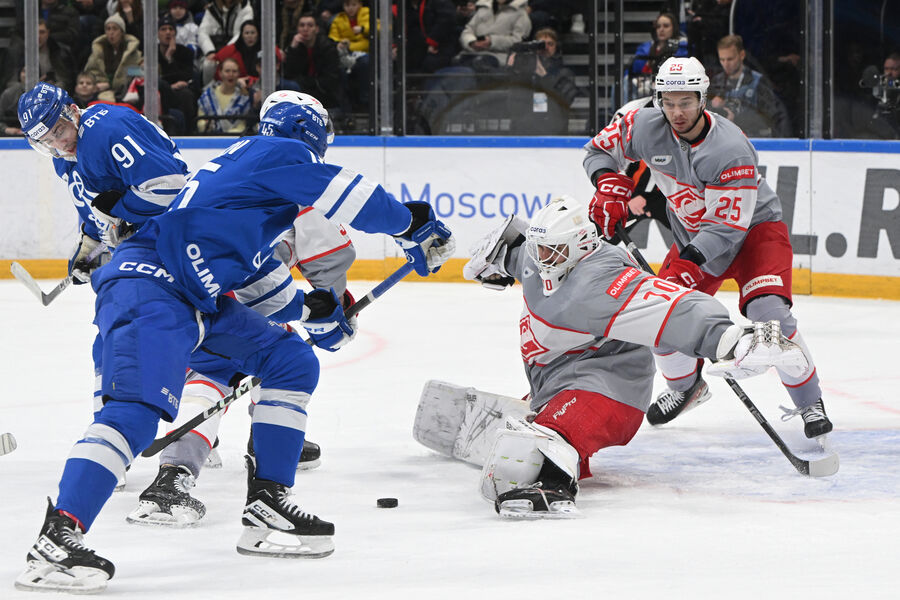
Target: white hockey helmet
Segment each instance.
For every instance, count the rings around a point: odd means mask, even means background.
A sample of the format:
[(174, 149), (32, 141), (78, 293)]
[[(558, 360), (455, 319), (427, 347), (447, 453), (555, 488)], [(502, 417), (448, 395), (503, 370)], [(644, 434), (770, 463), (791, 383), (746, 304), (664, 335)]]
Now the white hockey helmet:
[(596, 226), (589, 218), (588, 206), (568, 196), (562, 196), (554, 199), (534, 216), (526, 233), (526, 250), (531, 259), (536, 263), (543, 285), (543, 294), (548, 297), (556, 291), (569, 273), (580, 260), (600, 246), (601, 242)]
[(666, 92), (684, 91), (695, 92), (699, 95), (701, 109), (706, 106), (707, 92), (710, 81), (701, 62), (696, 58), (672, 57), (663, 62), (655, 78), (654, 95), (654, 104), (657, 108), (661, 108), (662, 94)]
[(278, 104), (286, 102), (293, 104), (309, 106), (313, 108), (324, 120), (326, 125), (327, 139), (327, 143), (330, 144), (334, 141), (334, 128), (328, 112), (320, 101), (314, 97), (305, 93), (288, 90), (280, 90), (272, 93), (266, 98), (261, 107), (259, 116), (261, 121), (269, 109)]

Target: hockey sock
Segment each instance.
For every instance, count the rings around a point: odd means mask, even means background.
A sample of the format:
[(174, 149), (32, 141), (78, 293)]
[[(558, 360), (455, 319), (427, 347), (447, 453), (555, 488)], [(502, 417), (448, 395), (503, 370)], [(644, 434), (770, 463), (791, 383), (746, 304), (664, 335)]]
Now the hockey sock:
[(309, 400), (309, 394), (282, 390), (270, 390), (262, 389), (261, 398), (253, 410), (252, 425), (253, 446), (256, 459), (256, 478), (273, 481), (291, 487), (293, 483), (305, 435), (307, 415), (305, 407)]
[(587, 461), (596, 451), (602, 448), (615, 445), (625, 445), (632, 439), (643, 421), (643, 412), (635, 408), (593, 392), (566, 390), (558, 394), (548, 402), (533, 422), (560, 433), (578, 453), (580, 459), (579, 480), (592, 476)]
[(802, 407), (809, 406), (821, 398), (822, 394), (816, 369), (809, 349), (797, 328), (797, 320), (792, 314), (786, 300), (779, 296), (769, 295), (755, 298), (748, 303), (745, 309), (748, 318), (754, 321), (760, 321), (779, 320), (781, 327), (782, 333), (800, 346), (809, 364), (808, 371), (798, 377), (794, 377), (782, 371), (777, 369), (782, 382), (796, 407)]
[(688, 390), (694, 383), (699, 375), (699, 371), (702, 361), (688, 356), (679, 352), (673, 352), (665, 354), (653, 354), (658, 368), (666, 380), (667, 385), (671, 390), (683, 392)]
[(59, 494), (55, 509), (71, 513), (88, 529), (109, 497), (135, 455), (148, 445), (153, 440), (160, 414), (157, 408), (139, 403), (109, 400), (103, 408), (94, 423), (89, 426), (83, 438), (75, 444), (66, 463), (59, 485)]

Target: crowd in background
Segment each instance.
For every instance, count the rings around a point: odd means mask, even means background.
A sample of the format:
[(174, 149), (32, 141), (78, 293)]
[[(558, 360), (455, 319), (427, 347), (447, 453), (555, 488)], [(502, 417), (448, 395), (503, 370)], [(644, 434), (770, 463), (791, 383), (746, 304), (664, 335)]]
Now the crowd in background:
[[(171, 134), (240, 134), (254, 131), (260, 100), (261, 45), (259, 0), (40, 0), (38, 33), (40, 78), (66, 88), (81, 107), (96, 101), (124, 103), (142, 112), (144, 99), (143, 58), (149, 48), (157, 47), (161, 125)], [(564, 62), (563, 42), (584, 37), (588, 2), (575, 0), (409, 0), (393, 3), (393, 59), (404, 61), (408, 134), (471, 133), (457, 124), (472, 116), (512, 115), (513, 125), (505, 132), (526, 135), (581, 134), (569, 127), (575, 98), (588, 96), (586, 86)], [(725, 0), (672, 1), (655, 4), (661, 11), (647, 28), (647, 40), (636, 47), (621, 70), (626, 101), (649, 95), (654, 71), (668, 56), (697, 56), (711, 77), (709, 109), (739, 124), (750, 137), (804, 137), (803, 16), (800, 4), (761, 0), (764, 10), (748, 2)], [(369, 4), (363, 0), (281, 0), (276, 3), (276, 88), (307, 92), (319, 98), (329, 110), (339, 131), (355, 132), (355, 117), (369, 113), (372, 35)], [(864, 65), (851, 64), (856, 72), (836, 100), (849, 132), (868, 132), (864, 137), (900, 138), (897, 76), (889, 76), (900, 62), (900, 55), (892, 51), (863, 76)], [(24, 39), (17, 33), (0, 53), (0, 121), (4, 135), (20, 135), (14, 105), (24, 89)], [(143, 16), (149, 6), (159, 10), (157, 38), (144, 41)], [(25, 29), (19, 1), (19, 32)]]

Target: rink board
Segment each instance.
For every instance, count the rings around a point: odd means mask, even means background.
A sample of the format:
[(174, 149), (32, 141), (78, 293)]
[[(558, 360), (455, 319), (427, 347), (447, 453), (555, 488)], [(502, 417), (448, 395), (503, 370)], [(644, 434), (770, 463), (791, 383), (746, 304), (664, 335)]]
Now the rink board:
[[(900, 142), (821, 140), (753, 140), (760, 154), (760, 167), (781, 198), (795, 253), (794, 292), (900, 299)], [(554, 196), (565, 194), (588, 199), (593, 191), (581, 168), (584, 138), (505, 138), (341, 137), (329, 151), (328, 159), (350, 167), (381, 183), (401, 201), (418, 200), (428, 201), (458, 237), (456, 258), (437, 275), (443, 281), (461, 281), (461, 269), (470, 246), (512, 212), (528, 219)], [(0, 140), (0, 162), (5, 184), (0, 195), (0, 208), (6, 216), (0, 238), (0, 277), (9, 277), (8, 262), (18, 260), (38, 277), (55, 278), (64, 276), (65, 258), (75, 240), (77, 226), (65, 185), (55, 177), (48, 160), (19, 140)], [(350, 274), (353, 279), (377, 279), (390, 273), (400, 258), (396, 245), (386, 236), (352, 232), (359, 259)], [(233, 138), (182, 138), (177, 140), (191, 169), (195, 169), (233, 142)], [(667, 245), (654, 223), (635, 233), (636, 242), (651, 262), (661, 261)]]

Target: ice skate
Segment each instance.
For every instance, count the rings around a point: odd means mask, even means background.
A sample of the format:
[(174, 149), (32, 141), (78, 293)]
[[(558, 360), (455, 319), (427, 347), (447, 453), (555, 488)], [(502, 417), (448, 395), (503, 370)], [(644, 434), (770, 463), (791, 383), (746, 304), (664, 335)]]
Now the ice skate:
[(63, 592), (83, 594), (96, 593), (106, 589), (108, 579), (113, 577), (115, 570), (114, 565), (106, 559), (98, 556), (91, 550), (83, 545), (83, 533), (74, 519), (55, 510), (48, 497), (48, 508), (45, 520), (38, 539), (28, 553), (26, 558), (27, 564), (25, 571), (15, 579), (15, 587), (21, 590), (32, 591)]
[(833, 425), (826, 414), (823, 401), (820, 399), (808, 407), (793, 409), (788, 409), (782, 406), (785, 413), (782, 417), (782, 421), (786, 421), (800, 414), (804, 422), (804, 432), (807, 438), (815, 438), (827, 434), (833, 430)]
[(219, 439), (217, 436), (203, 467), (205, 468), (212, 469), (219, 469), (223, 467), (223, 463), (220, 455), (217, 449), (219, 444)]
[(502, 519), (567, 519), (579, 517), (580, 513), (575, 504), (574, 496), (571, 491), (562, 486), (555, 488), (545, 488), (542, 482), (538, 481), (532, 485), (511, 490), (499, 495), (495, 503), (495, 509)]
[(237, 544), (237, 550), (240, 554), (285, 558), (322, 558), (334, 552), (334, 525), (302, 510), (290, 500), (290, 489), (279, 483), (255, 478), (255, 462), (249, 455), (246, 459), (248, 472), (248, 495), (242, 518), (244, 530)]
[(668, 389), (658, 396), (656, 401), (650, 405), (646, 415), (647, 421), (652, 425), (660, 425), (671, 421), (681, 414), (703, 403), (711, 397), (708, 387), (704, 380), (700, 376), (687, 391), (681, 392)]
[(190, 495), (190, 489), (194, 487), (194, 477), (188, 469), (182, 466), (166, 465), (160, 467), (157, 477), (139, 496), (139, 506), (125, 518), (129, 523), (180, 528), (197, 526), (207, 511), (203, 503)]
[[(315, 469), (321, 465), (321, 450), (320, 445), (305, 439), (297, 467), (297, 471), (303, 471)], [(251, 457), (255, 457), (252, 439), (252, 431), (247, 446), (248, 453)]]

